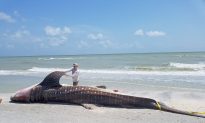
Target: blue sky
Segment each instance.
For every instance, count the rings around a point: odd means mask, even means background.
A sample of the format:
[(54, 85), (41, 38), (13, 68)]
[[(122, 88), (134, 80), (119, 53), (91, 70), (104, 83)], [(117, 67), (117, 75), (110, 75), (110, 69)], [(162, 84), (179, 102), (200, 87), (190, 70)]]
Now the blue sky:
[(27, 0), (0, 0), (0, 56), (49, 55), (62, 55), (83, 54), (116, 53), (132, 53), (155, 52), (166, 52), (189, 51), (205, 51), (205, 0), (140, 0), (59, 0), (35, 0), (31, 1)]

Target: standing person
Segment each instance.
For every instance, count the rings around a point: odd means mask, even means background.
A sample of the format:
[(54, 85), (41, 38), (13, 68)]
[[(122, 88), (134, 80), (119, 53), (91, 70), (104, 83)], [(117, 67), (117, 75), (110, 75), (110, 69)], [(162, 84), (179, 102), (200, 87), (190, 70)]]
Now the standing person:
[(71, 76), (73, 81), (73, 86), (77, 86), (79, 82), (79, 73), (78, 69), (79, 65), (76, 63), (74, 63), (73, 66), (74, 67), (69, 70), (65, 72), (67, 73), (68, 72), (72, 72), (72, 75), (66, 74), (67, 76)]

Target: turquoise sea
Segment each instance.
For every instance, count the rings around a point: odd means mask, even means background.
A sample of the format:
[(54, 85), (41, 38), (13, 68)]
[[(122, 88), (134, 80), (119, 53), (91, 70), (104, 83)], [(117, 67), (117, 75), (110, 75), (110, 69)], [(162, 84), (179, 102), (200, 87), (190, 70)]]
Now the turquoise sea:
[[(180, 52), (178, 53), (147, 53), (125, 54), (92, 55), (76, 55), (54, 56), (31, 56), (21, 57), (0, 57), (0, 93), (12, 93), (19, 89), (41, 82), (48, 73), (57, 70), (65, 70), (71, 68), (73, 63), (78, 63), (80, 66), (80, 85), (105, 85), (111, 89), (117, 89), (123, 93), (127, 93), (132, 95), (136, 95), (155, 98), (169, 102), (174, 99), (177, 100), (193, 100), (204, 105), (205, 99), (205, 52)], [(72, 84), (71, 78), (62, 77), (61, 82), (63, 84)]]
[[(8, 87), (13, 86), (13, 88), (23, 87), (31, 83), (39, 82), (50, 72), (57, 70), (65, 70), (71, 68), (73, 63), (78, 63), (80, 66), (80, 83), (84, 85), (90, 84), (93, 85), (105, 84), (112, 87), (119, 86), (125, 87), (134, 86), (142, 86), (146, 88), (152, 87), (153, 88), (171, 88), (188, 89), (205, 90), (205, 52), (198, 52), (194, 53), (160, 53), (128, 54), (120, 54), (98, 55), (87, 55), (65, 56), (42, 56), (20, 57), (0, 57), (0, 91), (7, 91)], [(63, 79), (62, 82), (67, 84), (71, 84), (71, 79)]]

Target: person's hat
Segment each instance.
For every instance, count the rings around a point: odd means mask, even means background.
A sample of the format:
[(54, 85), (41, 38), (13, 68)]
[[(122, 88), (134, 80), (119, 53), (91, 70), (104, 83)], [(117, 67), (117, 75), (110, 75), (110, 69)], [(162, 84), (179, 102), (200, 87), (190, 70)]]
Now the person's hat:
[(77, 63), (73, 63), (73, 67), (78, 67), (79, 65)]

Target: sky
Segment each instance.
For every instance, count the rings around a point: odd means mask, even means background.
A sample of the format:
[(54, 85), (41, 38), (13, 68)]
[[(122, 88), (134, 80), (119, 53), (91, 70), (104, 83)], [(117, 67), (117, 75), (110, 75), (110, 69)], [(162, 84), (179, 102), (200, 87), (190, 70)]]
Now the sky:
[(182, 52), (205, 51), (205, 0), (59, 0), (61, 1), (53, 0), (0, 0), (0, 56), (21, 56), (44, 55), (65, 55), (88, 54), (100, 54), (123, 53), (177, 52)]

